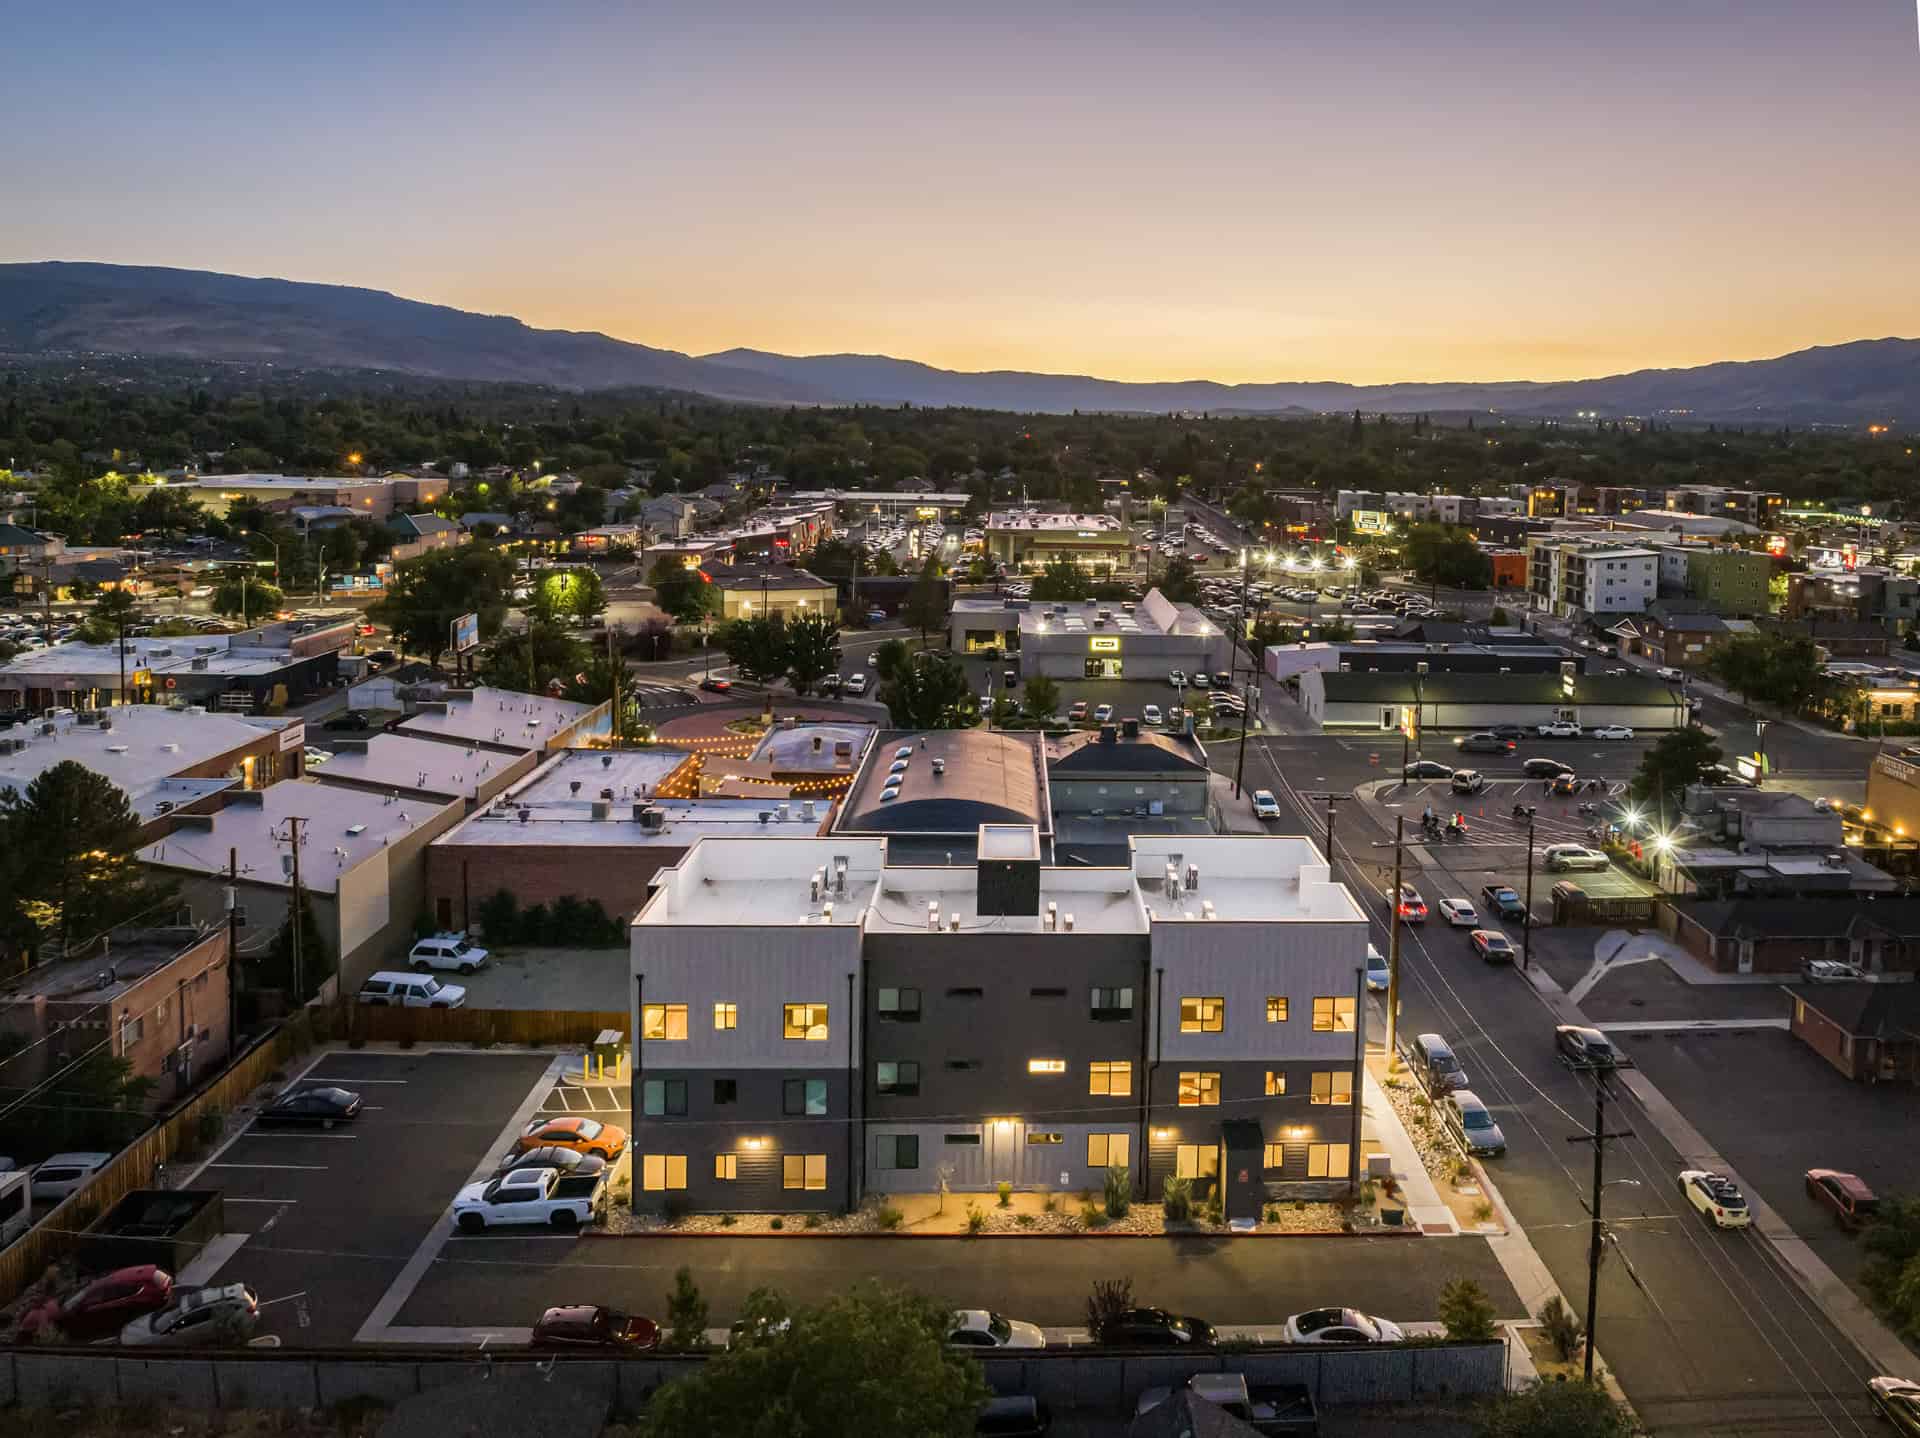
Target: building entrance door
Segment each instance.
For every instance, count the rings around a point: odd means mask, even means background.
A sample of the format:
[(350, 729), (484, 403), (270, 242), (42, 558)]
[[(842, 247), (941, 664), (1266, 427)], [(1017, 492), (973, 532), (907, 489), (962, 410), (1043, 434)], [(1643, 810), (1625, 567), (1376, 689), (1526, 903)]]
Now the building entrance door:
[(1019, 1163), (1022, 1148), (1025, 1142), (1025, 1124), (1018, 1120), (997, 1119), (986, 1122), (987, 1172), (989, 1187), (997, 1186), (998, 1182), (1018, 1183)]
[(1118, 679), (1122, 677), (1122, 662), (1119, 658), (1094, 656), (1086, 659), (1084, 665), (1084, 676), (1089, 679)]

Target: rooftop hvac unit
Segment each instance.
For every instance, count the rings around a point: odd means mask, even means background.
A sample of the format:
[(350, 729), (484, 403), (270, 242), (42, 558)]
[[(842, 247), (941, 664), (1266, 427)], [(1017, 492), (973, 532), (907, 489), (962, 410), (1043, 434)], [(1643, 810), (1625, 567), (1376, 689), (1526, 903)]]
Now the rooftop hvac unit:
[(1200, 868), (1196, 865), (1191, 864), (1186, 867), (1185, 874), (1185, 887), (1188, 892), (1197, 891), (1200, 878)]
[(1071, 933), (1074, 929), (1074, 915), (1070, 912), (1063, 915), (1061, 921), (1063, 931)]
[(596, 821), (602, 821), (609, 820), (611, 816), (611, 803), (605, 800), (597, 799), (592, 804), (591, 812), (592, 818)]
[(847, 855), (835, 855), (832, 860), (833, 881), (835, 893), (842, 896), (846, 895), (850, 861)]
[(948, 916), (948, 932), (957, 934), (960, 930), (960, 915), (958, 911), (951, 911)]
[(927, 925), (929, 932), (939, 932), (939, 905), (937, 901), (929, 901), (927, 907)]
[(810, 901), (817, 904), (821, 899), (825, 884), (825, 870), (821, 868), (816, 868), (810, 877)]
[(1044, 922), (1044, 928), (1048, 931), (1055, 931), (1058, 927), (1059, 916), (1057, 903), (1049, 901), (1046, 907)]
[(1169, 863), (1165, 869), (1163, 877), (1163, 888), (1164, 896), (1170, 900), (1178, 900), (1180, 893), (1180, 882), (1178, 869), (1173, 863)]
[(1203, 900), (1201, 906), (1202, 916), (1204, 920), (1212, 920), (1216, 918), (1215, 906), (1211, 900)]

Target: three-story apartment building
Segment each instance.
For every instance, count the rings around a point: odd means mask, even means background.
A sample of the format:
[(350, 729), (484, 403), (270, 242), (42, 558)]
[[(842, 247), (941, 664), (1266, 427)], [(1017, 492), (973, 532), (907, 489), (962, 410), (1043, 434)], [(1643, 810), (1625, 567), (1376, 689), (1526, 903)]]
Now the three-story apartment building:
[(1110, 1166), (1128, 1168), (1139, 1193), (1157, 1195), (1166, 1176), (1191, 1176), (1202, 1194), (1221, 1184), (1231, 1211), (1253, 1212), (1267, 1196), (1330, 1191), (1352, 1175), (1366, 918), (1308, 840), (1265, 836), (1135, 836), (1126, 867), (1047, 867), (1031, 825), (985, 824), (973, 867), (891, 865), (884, 839), (705, 839), (670, 870), (632, 927), (635, 1022), (641, 1037), (633, 1090), (636, 1207), (764, 1210), (852, 1207), (867, 1193), (1099, 1188)]

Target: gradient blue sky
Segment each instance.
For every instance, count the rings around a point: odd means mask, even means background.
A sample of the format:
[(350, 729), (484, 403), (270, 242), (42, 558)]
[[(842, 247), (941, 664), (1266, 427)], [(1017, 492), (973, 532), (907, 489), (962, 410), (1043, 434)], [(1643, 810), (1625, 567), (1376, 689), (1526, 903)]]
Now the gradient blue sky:
[(1473, 0), (1070, 5), (977, 0), (948, 14), (888, 4), (359, 4), (37, 5), (0, 0), (12, 118), (0, 143), (0, 256), (161, 264), (351, 284), (699, 353), (740, 344), (791, 352), (880, 351), (955, 367), (1087, 371), (1120, 378), (1349, 379), (1555, 378), (1764, 355), (1867, 336), (1920, 334), (1920, 49), (1912, 0)]

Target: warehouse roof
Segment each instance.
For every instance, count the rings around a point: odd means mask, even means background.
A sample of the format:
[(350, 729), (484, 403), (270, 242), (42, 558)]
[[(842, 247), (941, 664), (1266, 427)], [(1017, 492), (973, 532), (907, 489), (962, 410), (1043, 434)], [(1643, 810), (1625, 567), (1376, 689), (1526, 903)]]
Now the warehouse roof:
[(975, 835), (982, 824), (1006, 823), (1039, 825), (1044, 833), (1052, 832), (1045, 776), (1038, 735), (970, 730), (880, 731), (869, 748), (866, 762), (849, 791), (837, 831), (844, 833), (927, 833)]

